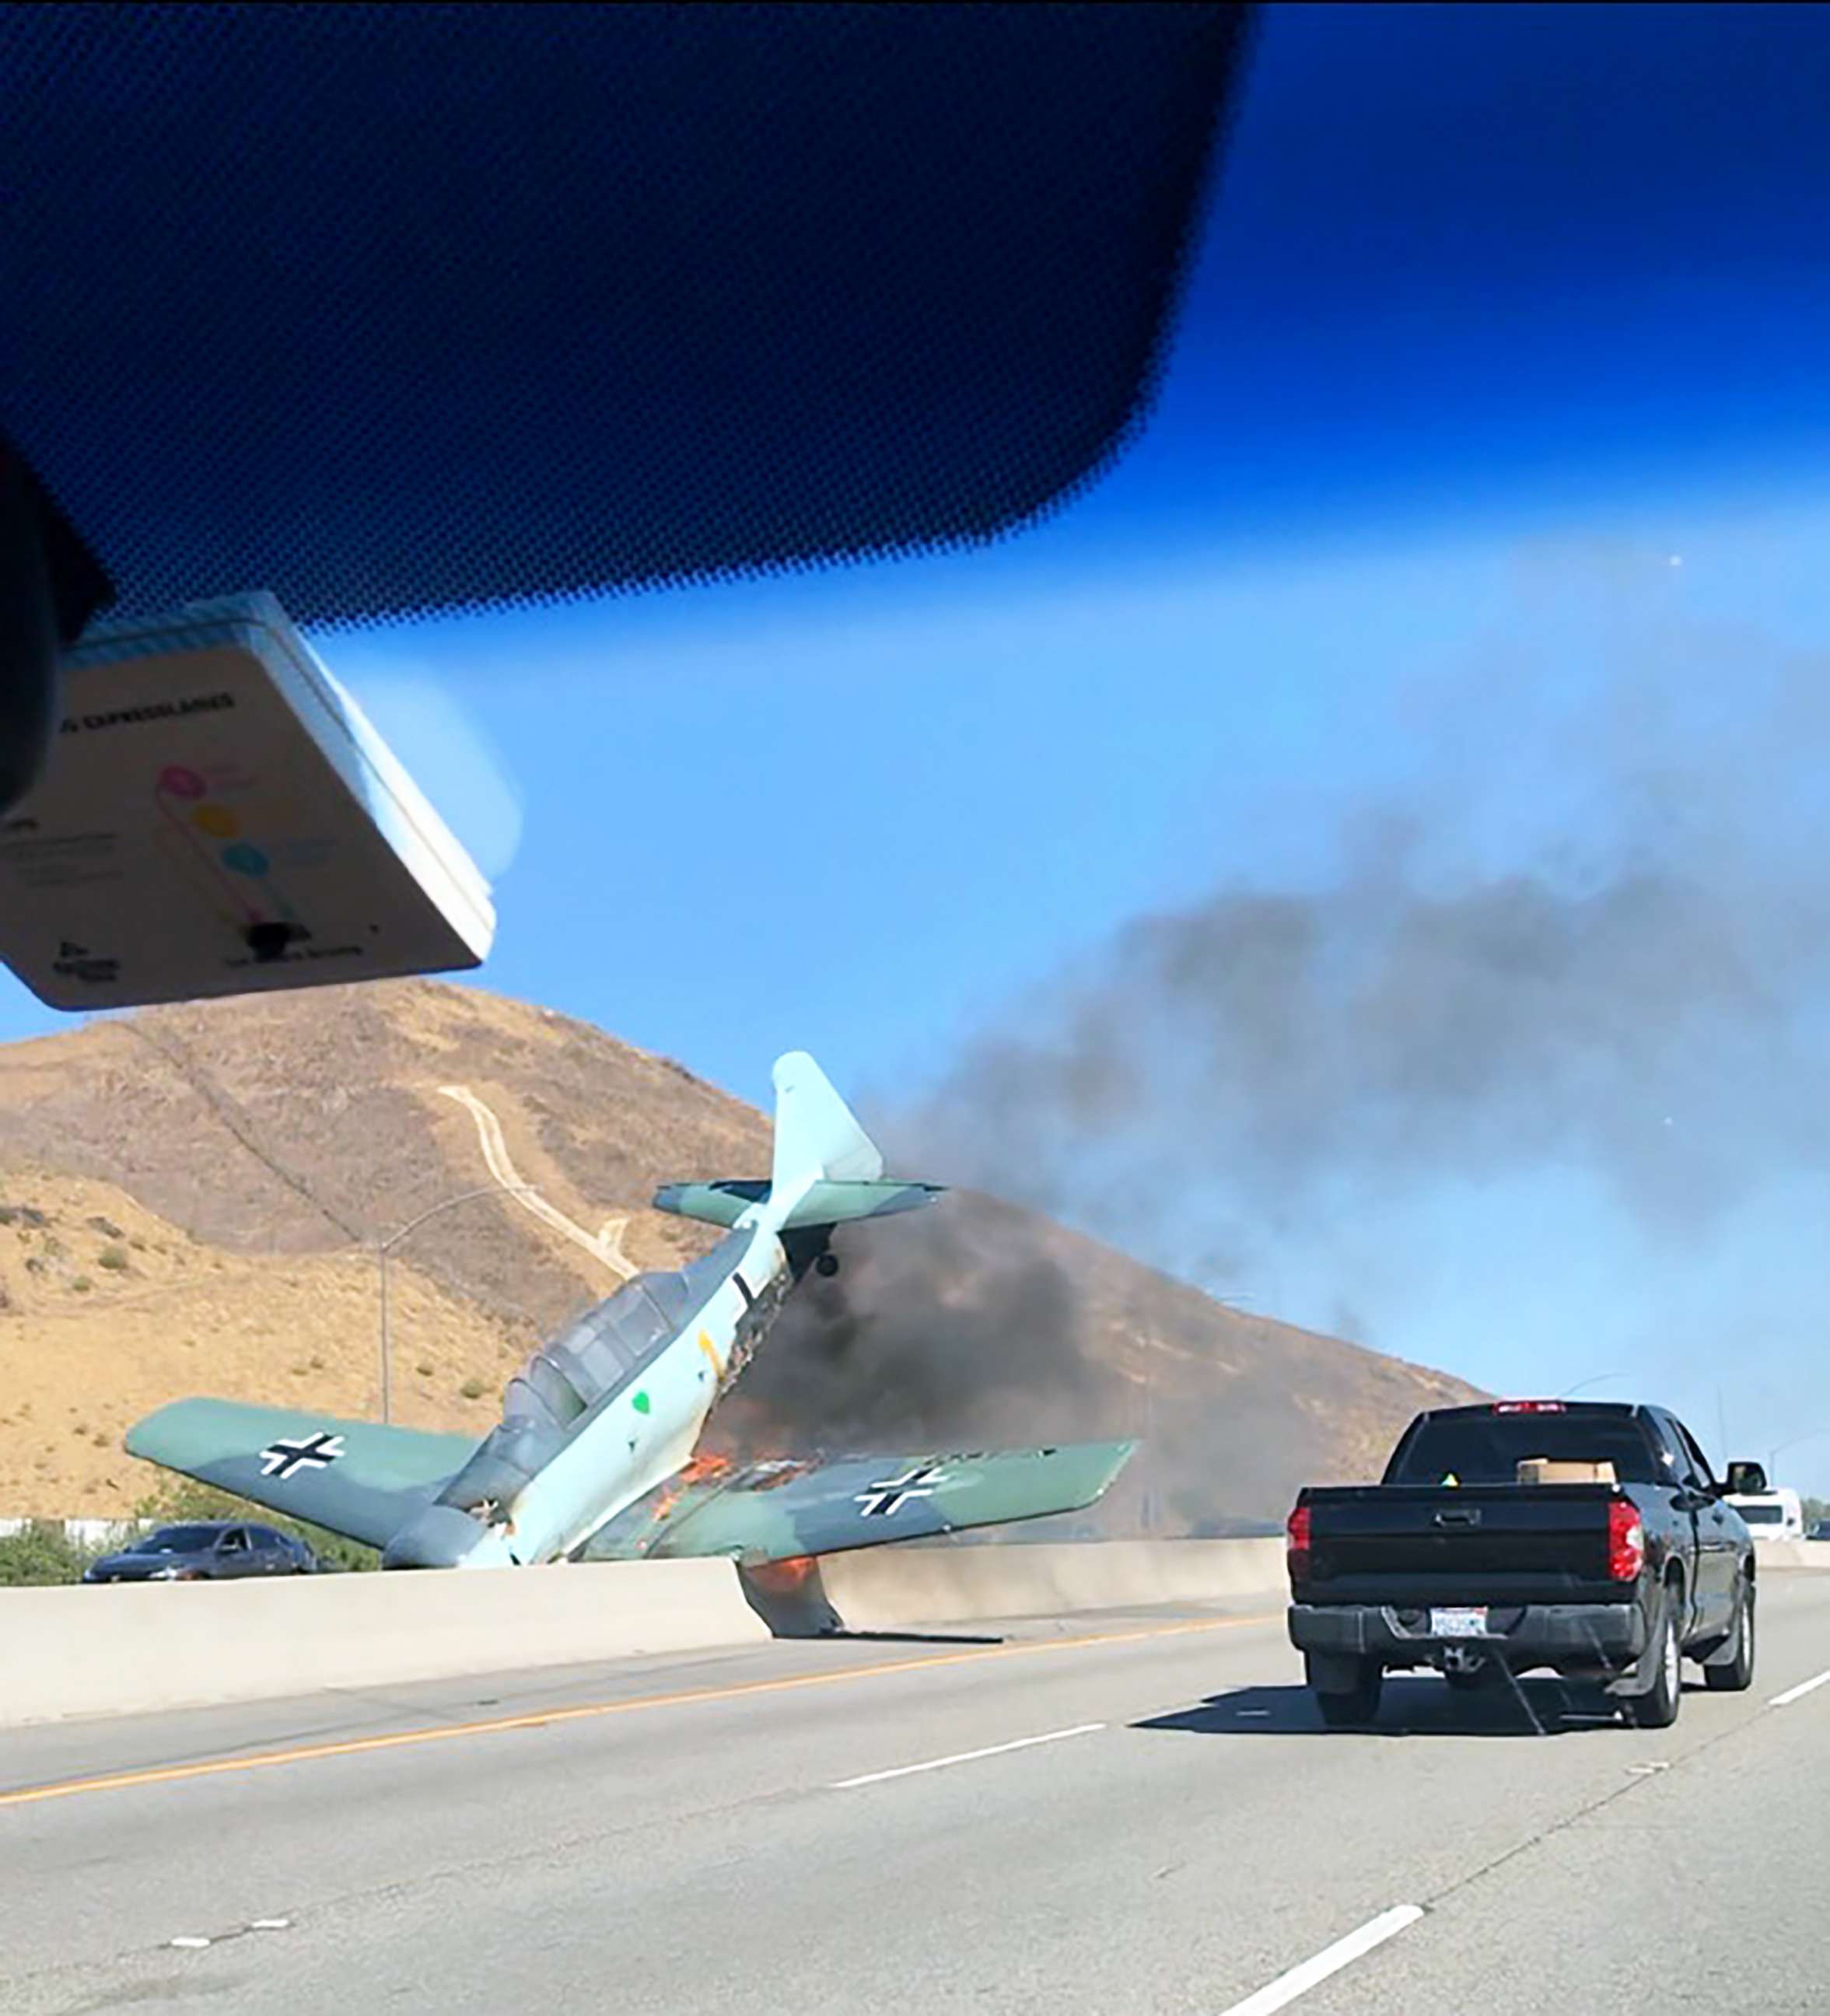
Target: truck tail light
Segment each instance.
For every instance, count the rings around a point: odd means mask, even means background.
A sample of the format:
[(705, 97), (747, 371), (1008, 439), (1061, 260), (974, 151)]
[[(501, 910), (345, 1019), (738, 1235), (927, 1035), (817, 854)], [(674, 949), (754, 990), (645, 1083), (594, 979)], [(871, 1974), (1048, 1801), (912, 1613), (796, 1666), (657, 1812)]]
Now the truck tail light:
[(1558, 1413), (1567, 1410), (1561, 1400), (1526, 1400), (1499, 1401), (1493, 1405), (1493, 1413), (1500, 1415), (1522, 1414)]
[(1643, 1570), (1645, 1557), (1644, 1529), (1638, 1509), (1627, 1500), (1616, 1498), (1608, 1504), (1608, 1574), (1611, 1579), (1622, 1582), (1637, 1580)]
[(1290, 1514), (1287, 1524), (1287, 1565), (1292, 1580), (1306, 1578), (1311, 1553), (1311, 1514), (1309, 1507), (1300, 1504)]

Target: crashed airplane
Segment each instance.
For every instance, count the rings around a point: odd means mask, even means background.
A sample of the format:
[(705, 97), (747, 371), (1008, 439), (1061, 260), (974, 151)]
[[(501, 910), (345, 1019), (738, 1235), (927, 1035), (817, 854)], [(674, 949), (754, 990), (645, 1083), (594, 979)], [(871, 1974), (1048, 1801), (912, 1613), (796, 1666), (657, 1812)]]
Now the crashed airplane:
[(380, 1549), (387, 1568), (519, 1567), (561, 1561), (722, 1556), (752, 1566), (1078, 1510), (1101, 1496), (1133, 1452), (1129, 1441), (1001, 1452), (934, 1452), (719, 1464), (693, 1454), (712, 1409), (753, 1355), (794, 1287), (810, 1269), (830, 1275), (839, 1263), (828, 1245), (833, 1227), (927, 1205), (938, 1186), (884, 1179), (882, 1156), (810, 1056), (794, 1052), (777, 1060), (773, 1167), (769, 1180), (677, 1183), (657, 1193), (657, 1208), (727, 1229), (711, 1251), (676, 1272), (639, 1274), (533, 1356), (506, 1389), (501, 1421), (481, 1440), (211, 1399), (175, 1402), (135, 1424), (125, 1439), (129, 1453)]

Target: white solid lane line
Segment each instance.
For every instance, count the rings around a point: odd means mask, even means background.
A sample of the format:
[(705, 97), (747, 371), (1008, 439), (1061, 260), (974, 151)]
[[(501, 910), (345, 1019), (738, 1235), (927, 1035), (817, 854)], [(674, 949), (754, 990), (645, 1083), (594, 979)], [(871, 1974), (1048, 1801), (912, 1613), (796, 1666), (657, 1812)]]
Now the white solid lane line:
[(1830, 1668), (1772, 1698), (1768, 1705), (1777, 1707), (1788, 1705), (1830, 1683)]
[(850, 1789), (1094, 1733), (1108, 1727), (1104, 1723), (1094, 1723), (1029, 1737), (985, 1748), (865, 1774), (834, 1783), (830, 1789)]
[(1223, 2012), (1222, 2016), (1271, 2016), (1357, 1959), (1361, 1957), (1424, 1917), (1421, 1907), (1406, 1904), (1387, 1910)]

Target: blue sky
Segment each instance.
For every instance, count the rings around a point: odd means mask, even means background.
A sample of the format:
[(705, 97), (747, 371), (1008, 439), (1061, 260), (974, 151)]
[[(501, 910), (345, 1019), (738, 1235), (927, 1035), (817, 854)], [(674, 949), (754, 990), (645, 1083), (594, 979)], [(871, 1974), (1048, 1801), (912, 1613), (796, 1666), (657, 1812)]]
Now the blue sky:
[[(803, 1044), (892, 1118), (989, 1029), (1046, 1026), (1128, 920), (1230, 891), (1318, 892), (1339, 884), (1360, 814), (1421, 817), (1430, 875), (1459, 884), (1649, 842), (1637, 795), (1695, 768), (1724, 897), (1784, 881), (1774, 932), (1808, 915), (1826, 794), (1823, 722), (1798, 703), (1830, 635), (1830, 272), (1820, 257), (1830, 201), (1817, 111), (1830, 77), (1830, 22), (1806, 9), (1272, 9), (1151, 423), (1115, 470), (1044, 524), (985, 551), (317, 640), (494, 877), (502, 927), (483, 984), (574, 1012), (758, 1100), (777, 1051)], [(1541, 1154), (1473, 1175), (1450, 1167), (1304, 1221), (1255, 1224), (1216, 1287), (1509, 1390), (1546, 1390), (1602, 1373), (1684, 1409), (1715, 1451), (1718, 1384), (1738, 1455), (1830, 1423), (1823, 1335), (1830, 1185), (1812, 1146), (1749, 1125), (1749, 1174), (1690, 1236), (1637, 1209), (1603, 1163)], [(1815, 966), (1770, 960), (1799, 1067), (1825, 1061)], [(1250, 1216), (1220, 1139), (1165, 1151), (1216, 1214)], [(6, 982), (0, 1036), (37, 1033), (59, 1021)], [(1185, 1226), (1126, 1240), (1201, 1276)], [(1830, 1490), (1830, 1435), (1784, 1465), (1806, 1485)], [(1716, 1111), (1709, 1085), (1658, 1123)]]

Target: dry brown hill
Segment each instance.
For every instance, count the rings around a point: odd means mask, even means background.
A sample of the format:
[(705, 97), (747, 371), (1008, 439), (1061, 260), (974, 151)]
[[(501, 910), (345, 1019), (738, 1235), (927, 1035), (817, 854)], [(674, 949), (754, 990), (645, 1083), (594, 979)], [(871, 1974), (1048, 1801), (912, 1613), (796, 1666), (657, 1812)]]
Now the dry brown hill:
[[(392, 1248), (388, 1266), (395, 1419), (481, 1433), (517, 1357), (632, 1266), (669, 1265), (709, 1244), (710, 1233), (646, 1208), (662, 1181), (767, 1173), (768, 1120), (683, 1069), (563, 1016), (472, 988), (408, 981), (147, 1011), (0, 1049), (0, 1513), (109, 1514), (125, 1510), (155, 1480), (120, 1451), (127, 1423), (161, 1400), (198, 1391), (373, 1413), (378, 1402), (378, 1243), (434, 1212)], [(841, 1276), (805, 1289), (714, 1426), (727, 1445), (901, 1448), (934, 1439), (1046, 1439), (1080, 1433), (1144, 1434), (1150, 1444), (1104, 1509), (1108, 1528), (1133, 1529), (1146, 1510), (1162, 1531), (1227, 1519), (1277, 1517), (1300, 1479), (1365, 1476), (1416, 1408), (1469, 1396), (1457, 1381), (1237, 1311), (1012, 1206), (956, 1194), (933, 1211), (845, 1237)]]

